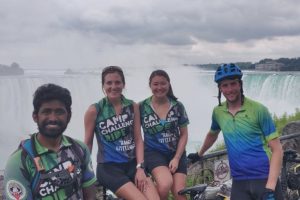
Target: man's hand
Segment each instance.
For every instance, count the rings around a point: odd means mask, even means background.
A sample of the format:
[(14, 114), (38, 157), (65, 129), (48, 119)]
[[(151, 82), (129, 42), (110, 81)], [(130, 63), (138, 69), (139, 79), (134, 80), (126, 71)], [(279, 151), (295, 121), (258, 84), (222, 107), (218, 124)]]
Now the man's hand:
[(275, 200), (275, 195), (273, 190), (266, 188), (261, 200)]
[(196, 152), (197, 153), (192, 153), (188, 154), (187, 158), (191, 160), (191, 163), (194, 163), (201, 160), (202, 158), (202, 156), (198, 156), (200, 155)]

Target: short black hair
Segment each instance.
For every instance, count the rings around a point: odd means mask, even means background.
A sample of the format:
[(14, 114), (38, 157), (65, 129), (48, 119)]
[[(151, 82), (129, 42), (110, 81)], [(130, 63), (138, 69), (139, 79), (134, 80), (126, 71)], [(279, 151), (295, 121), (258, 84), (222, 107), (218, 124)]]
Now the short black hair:
[(33, 113), (36, 114), (38, 113), (40, 108), (43, 103), (48, 102), (53, 100), (57, 100), (63, 103), (65, 106), (68, 113), (71, 114), (71, 110), (72, 100), (71, 95), (69, 90), (58, 85), (53, 84), (51, 83), (47, 83), (49, 84), (40, 85), (42, 86), (38, 87), (33, 96), (33, 105), (34, 109)]

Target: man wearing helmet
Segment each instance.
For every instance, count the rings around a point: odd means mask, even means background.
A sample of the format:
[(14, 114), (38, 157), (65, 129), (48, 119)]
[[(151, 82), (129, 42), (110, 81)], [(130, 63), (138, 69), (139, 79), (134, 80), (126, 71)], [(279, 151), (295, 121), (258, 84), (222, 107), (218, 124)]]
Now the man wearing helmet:
[[(220, 104), (214, 108), (212, 116), (212, 122), (211, 127), (199, 152), (187, 155), (194, 162), (199, 160), (203, 155), (214, 143), (217, 139), (219, 132), (222, 131), (227, 150), (233, 182), (230, 200), (283, 200), (280, 184), (278, 182), (282, 161), (283, 151), (280, 143), (279, 136), (268, 110), (265, 106), (244, 96), (242, 84), (242, 73), (239, 67), (234, 64), (225, 64), (219, 66), (215, 74), (215, 81), (218, 85), (219, 91), (218, 99)], [(226, 101), (221, 103), (221, 93), (225, 97)]]

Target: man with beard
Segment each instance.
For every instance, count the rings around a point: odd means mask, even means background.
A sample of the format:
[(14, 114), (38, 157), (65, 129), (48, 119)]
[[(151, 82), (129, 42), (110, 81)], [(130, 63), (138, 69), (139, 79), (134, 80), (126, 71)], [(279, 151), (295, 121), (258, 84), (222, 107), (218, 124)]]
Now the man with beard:
[(90, 155), (88, 148), (84, 143), (63, 135), (71, 117), (71, 109), (72, 99), (68, 90), (57, 85), (51, 84), (46, 84), (41, 86), (35, 91), (33, 102), (34, 110), (32, 116), (38, 127), (38, 133), (32, 134), (30, 139), (22, 141), (18, 149), (10, 157), (6, 165), (4, 178), (5, 192), (6, 199), (13, 200), (31, 199), (52, 200), (68, 199), (75, 200), (83, 200), (95, 199), (95, 191), (94, 184), (96, 180), (92, 167)]

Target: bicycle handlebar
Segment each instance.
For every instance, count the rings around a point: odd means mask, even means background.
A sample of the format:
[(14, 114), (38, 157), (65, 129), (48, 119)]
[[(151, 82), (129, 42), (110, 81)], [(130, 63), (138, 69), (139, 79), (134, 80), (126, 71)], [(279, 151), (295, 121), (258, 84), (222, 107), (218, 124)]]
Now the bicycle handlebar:
[(207, 186), (207, 184), (199, 184), (197, 185), (183, 189), (178, 192), (179, 195), (189, 194), (193, 193), (197, 193), (199, 194), (205, 191), (205, 190)]
[(283, 140), (291, 139), (296, 137), (300, 137), (300, 133), (294, 133), (292, 134), (280, 136), (280, 140), (282, 141)]
[[(223, 155), (227, 154), (227, 150), (225, 149), (223, 150), (218, 151), (211, 153), (207, 154), (202, 156), (199, 160), (204, 160), (215, 157), (219, 156), (223, 156)], [(281, 141), (294, 138), (296, 137), (300, 137), (300, 133), (295, 133), (291, 134), (282, 136), (279, 137), (280, 141)]]

